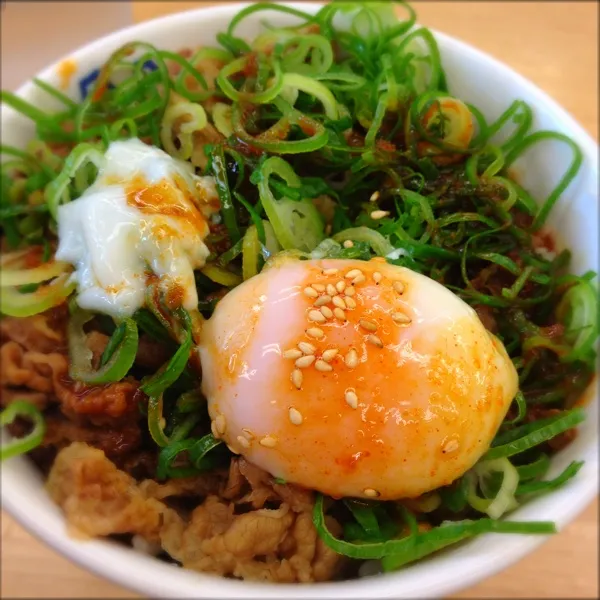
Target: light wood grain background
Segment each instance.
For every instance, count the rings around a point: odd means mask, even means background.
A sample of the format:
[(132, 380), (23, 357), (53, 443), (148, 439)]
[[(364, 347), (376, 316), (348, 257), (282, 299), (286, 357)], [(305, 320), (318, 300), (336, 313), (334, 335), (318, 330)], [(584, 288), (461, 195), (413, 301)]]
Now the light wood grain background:
[[(462, 39), (500, 59), (534, 82), (556, 99), (598, 140), (598, 4), (593, 2), (416, 2), (421, 23)], [(535, 552), (504, 572), (454, 596), (458, 598), (598, 598), (598, 504), (597, 499), (569, 526)], [(3, 513), (1, 534), (0, 597), (71, 598), (133, 598), (137, 595), (80, 569), (34, 539), (8, 516)], [(211, 4), (207, 2), (134, 2), (133, 20), (140, 21), (171, 12)]]

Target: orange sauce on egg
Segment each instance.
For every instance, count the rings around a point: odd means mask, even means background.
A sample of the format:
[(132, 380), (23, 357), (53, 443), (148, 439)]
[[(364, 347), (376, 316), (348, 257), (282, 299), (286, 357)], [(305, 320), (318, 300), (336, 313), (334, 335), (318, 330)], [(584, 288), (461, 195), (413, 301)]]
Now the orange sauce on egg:
[[(284, 415), (278, 425), (278, 434), (284, 442), (280, 451), (294, 457), (305, 453), (307, 462), (318, 456), (336, 465), (341, 472), (349, 475), (363, 468), (361, 464), (366, 458), (371, 463), (384, 465), (396, 459), (396, 449), (385, 444), (386, 432), (393, 426), (406, 441), (406, 460), (422, 451), (422, 442), (439, 427), (454, 428), (460, 422), (468, 386), (476, 372), (496, 369), (493, 355), (476, 345), (477, 336), (468, 317), (459, 318), (452, 326), (455, 345), (470, 344), (474, 348), (464, 360), (446, 359), (446, 355), (433, 353), (428, 342), (411, 334), (409, 324), (398, 323), (391, 316), (399, 312), (414, 320), (418, 318), (412, 308), (409, 288), (402, 294), (397, 293), (385, 276), (381, 284), (358, 285), (352, 298), (357, 306), (345, 311), (346, 321), (330, 318), (325, 323), (307, 323), (306, 330), (285, 346), (293, 347), (304, 341), (315, 346), (317, 361), (326, 350), (340, 349), (329, 363), (333, 370), (321, 372), (313, 366), (302, 369), (302, 387), (298, 391), (289, 377), (294, 365), (292, 360), (278, 373), (274, 394), (282, 398), (293, 398), (296, 393), (299, 400), (284, 409), (297, 408), (303, 416), (302, 431)], [(455, 458), (478, 445), (477, 438), (467, 444), (458, 436), (441, 444), (436, 453), (440, 460), (450, 464), (448, 484), (463, 472), (464, 468)], [(472, 412), (481, 414), (503, 404), (502, 389), (488, 377), (482, 397), (473, 402)], [(321, 269), (312, 269), (302, 286), (333, 284), (343, 278), (325, 276)], [(339, 424), (340, 420), (344, 423), (346, 442), (333, 450), (328, 429)], [(426, 401), (418, 394), (424, 383), (437, 391)], [(360, 359), (356, 366), (347, 366), (345, 358), (353, 348)], [(316, 339), (305, 333), (313, 326), (325, 331), (324, 339)], [(345, 400), (348, 390), (356, 394), (358, 405), (353, 411)], [(364, 320), (377, 326), (374, 332), (364, 328)], [(306, 297), (307, 311), (313, 309), (313, 300)], [(376, 264), (364, 269), (365, 274), (376, 270)]]
[(167, 289), (165, 296), (165, 303), (170, 309), (174, 309), (181, 306), (183, 302), (185, 295), (185, 289), (176, 281), (171, 281)]
[(125, 189), (128, 204), (146, 214), (167, 216), (182, 219), (188, 222), (203, 236), (208, 235), (208, 225), (206, 220), (194, 203), (190, 192), (182, 178), (176, 175), (174, 177), (176, 187), (166, 180), (162, 180), (157, 183), (150, 183), (143, 176), (139, 175), (128, 183)]

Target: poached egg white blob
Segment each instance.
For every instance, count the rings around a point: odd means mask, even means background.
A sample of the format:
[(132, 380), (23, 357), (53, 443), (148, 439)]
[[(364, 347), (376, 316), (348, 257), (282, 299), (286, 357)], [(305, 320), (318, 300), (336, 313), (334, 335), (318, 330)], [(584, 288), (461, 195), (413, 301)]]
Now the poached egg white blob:
[(73, 276), (78, 286), (77, 302), (83, 308), (121, 317), (130, 316), (143, 305), (148, 276), (155, 274), (161, 278), (161, 283), (170, 289), (177, 288), (187, 310), (197, 309), (198, 301), (193, 271), (204, 266), (209, 252), (203, 241), (209, 233), (207, 217), (219, 205), (213, 177), (197, 177), (191, 165), (173, 158), (163, 151), (133, 139), (110, 143), (95, 183), (79, 198), (58, 208), (58, 229), (59, 243), (56, 258), (75, 265)]
[(214, 314), (204, 327), (199, 350), (203, 369), (202, 389), (208, 401), (213, 433), (224, 440), (230, 448), (273, 475), (332, 496), (391, 499), (415, 497), (456, 480), (485, 453), (518, 389), (517, 373), (502, 344), (486, 330), (474, 311), (453, 293), (424, 275), (375, 259), (368, 262), (352, 260), (291, 261), (269, 267), (230, 292), (217, 304)]

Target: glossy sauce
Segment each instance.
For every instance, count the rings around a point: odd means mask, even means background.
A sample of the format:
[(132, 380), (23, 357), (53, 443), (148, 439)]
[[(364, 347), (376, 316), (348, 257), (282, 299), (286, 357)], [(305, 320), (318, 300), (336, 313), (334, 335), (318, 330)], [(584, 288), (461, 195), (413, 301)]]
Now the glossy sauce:
[[(179, 175), (174, 175), (172, 181), (162, 179), (156, 182), (150, 182), (142, 175), (137, 175), (124, 187), (128, 204), (146, 215), (169, 217), (186, 221), (199, 232), (205, 236), (208, 232), (208, 223), (195, 204), (190, 191), (185, 181)], [(172, 235), (173, 231), (167, 232)]]

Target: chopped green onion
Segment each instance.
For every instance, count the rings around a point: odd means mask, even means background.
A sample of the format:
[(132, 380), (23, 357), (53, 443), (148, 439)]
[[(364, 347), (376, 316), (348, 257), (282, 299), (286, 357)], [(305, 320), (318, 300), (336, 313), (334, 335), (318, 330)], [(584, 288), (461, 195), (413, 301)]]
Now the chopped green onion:
[(552, 491), (562, 486), (568, 481), (577, 475), (584, 463), (581, 461), (573, 461), (568, 466), (560, 475), (553, 479), (548, 481), (534, 481), (520, 484), (516, 491), (516, 495), (520, 496), (525, 495), (529, 495), (545, 493)]
[(529, 135), (513, 145), (505, 160), (505, 165), (508, 169), (524, 151), (533, 145), (541, 141), (552, 140), (562, 142), (568, 145), (572, 151), (573, 155), (572, 161), (565, 174), (540, 208), (537, 213), (533, 224), (534, 229), (538, 229), (542, 227), (547, 219), (550, 212), (562, 194), (574, 179), (579, 171), (583, 162), (583, 156), (582, 152), (572, 139), (565, 135), (560, 133), (548, 131), (539, 131)]
[(381, 534), (379, 524), (373, 508), (355, 500), (345, 499), (344, 503), (358, 523), (369, 537), (379, 538)]
[(140, 309), (134, 314), (133, 318), (141, 329), (156, 341), (167, 343), (171, 341), (168, 331), (164, 326), (164, 324), (155, 317), (153, 313), (146, 309)]
[[(303, 154), (315, 151), (324, 147), (329, 139), (328, 130), (319, 122), (294, 109), (280, 97), (274, 100), (274, 104), (284, 108), (285, 113), (279, 121), (266, 131), (254, 137), (246, 130), (248, 114), (244, 113), (238, 103), (234, 104), (232, 108), (232, 124), (236, 135), (251, 148), (255, 148), (276, 154)], [(303, 139), (289, 140), (287, 138), (293, 124), (297, 126), (309, 137)]]
[(98, 149), (90, 144), (85, 143), (75, 147), (67, 159), (62, 172), (53, 182), (49, 184), (45, 191), (45, 196), (50, 212), (54, 219), (57, 219), (59, 205), (71, 199), (68, 189), (71, 182), (81, 170), (86, 167), (88, 163), (92, 163), (98, 170), (104, 164), (104, 156)]
[(400, 539), (381, 542), (355, 544), (335, 538), (326, 526), (323, 508), (323, 495), (318, 495), (314, 506), (313, 521), (319, 535), (325, 544), (337, 553), (356, 559), (383, 559), (384, 570), (393, 570), (453, 544), (483, 533), (538, 534), (549, 534), (557, 532), (553, 522), (515, 522), (489, 519), (485, 518), (474, 521), (468, 520), (445, 523), (428, 531)]
[(296, 73), (286, 73), (283, 77), (283, 86), (289, 88), (293, 88), (311, 95), (318, 99), (322, 102), (326, 116), (333, 120), (339, 119), (339, 113), (337, 103), (335, 97), (329, 89), (324, 85), (307, 76)]
[(237, 222), (235, 211), (232, 201), (231, 194), (227, 178), (226, 164), (222, 146), (215, 146), (211, 154), (212, 164), (212, 169), (221, 205), (221, 213), (231, 239), (234, 244), (240, 240), (241, 236)]
[(509, 420), (505, 420), (502, 425), (504, 427), (512, 426), (517, 424), (521, 422), (525, 418), (527, 411), (527, 404), (524, 396), (522, 392), (518, 391), (513, 401), (517, 403), (517, 415), (513, 419)]
[(386, 238), (378, 232), (372, 229), (365, 227), (357, 227), (344, 230), (334, 235), (333, 240), (337, 242), (342, 243), (347, 240), (358, 242), (365, 242), (369, 244), (375, 253), (379, 256), (386, 256), (394, 251), (394, 248)]
[(516, 467), (519, 475), (519, 483), (529, 480), (544, 476), (550, 467), (551, 463), (549, 456), (546, 454), (541, 454), (540, 457), (531, 463), (524, 465), (520, 465)]
[(283, 76), (280, 65), (278, 61), (273, 61), (273, 80), (270, 86), (266, 90), (253, 92), (242, 92), (237, 90), (229, 80), (231, 76), (239, 73), (249, 66), (249, 61), (256, 60), (253, 55), (242, 57), (231, 62), (221, 69), (217, 78), (217, 82), (222, 91), (232, 100), (236, 102), (251, 102), (255, 104), (267, 103), (271, 101), (281, 92), (283, 85)]
[(163, 396), (161, 392), (159, 395), (155, 395), (149, 396), (147, 409), (148, 423), (148, 428), (153, 439), (157, 446), (164, 447), (170, 443), (170, 439), (166, 435), (164, 430), (165, 426), (165, 421), (163, 415)]
[[(68, 324), (69, 358), (70, 356), (69, 374), (75, 380), (90, 384), (99, 384), (119, 381), (125, 377), (134, 363), (138, 346), (138, 331), (136, 322), (131, 319), (124, 319), (115, 331), (108, 344), (111, 353), (109, 358), (105, 352), (106, 359), (98, 370), (92, 370), (92, 353), (86, 345), (86, 336), (83, 326), (93, 318), (92, 314), (78, 309), (71, 317)], [(120, 339), (117, 343), (113, 338)]]
[[(215, 466), (214, 462), (208, 454), (223, 443), (209, 434), (199, 439), (187, 439), (170, 443), (162, 448), (159, 454), (156, 476), (159, 480), (167, 478), (185, 477), (195, 475), (203, 471), (211, 468)], [(174, 468), (172, 465), (176, 458), (184, 451), (188, 452), (189, 462), (194, 466)]]
[(462, 477), (454, 482), (451, 486), (442, 487), (438, 490), (443, 504), (447, 508), (453, 512), (461, 512), (467, 505), (467, 496), (469, 489), (469, 481), (467, 477)]
[(2, 444), (0, 451), (0, 461), (22, 454), (27, 453), (41, 444), (46, 430), (44, 417), (40, 411), (35, 406), (24, 400), (15, 399), (0, 414), (0, 427), (4, 427), (11, 424), (18, 418), (23, 418), (32, 422), (33, 428), (30, 433), (21, 438), (15, 438), (6, 444)]
[(75, 290), (76, 282), (69, 282), (69, 275), (64, 274), (57, 277), (47, 284), (38, 288), (34, 291), (29, 293), (22, 293), (15, 288), (9, 287), (0, 287), (0, 313), (8, 316), (19, 317), (27, 317), (41, 313), (64, 302), (67, 297)]
[(235, 273), (225, 268), (213, 263), (214, 264), (207, 264), (200, 270), (204, 275), (213, 281), (221, 285), (232, 288), (238, 285), (242, 282), (242, 278)]
[(192, 334), (190, 318), (186, 311), (181, 311), (185, 316), (184, 321), (186, 324), (185, 336), (179, 348), (169, 361), (164, 365), (151, 377), (144, 381), (139, 388), (151, 398), (158, 398), (178, 379), (183, 372), (189, 359), (192, 345)]
[(206, 404), (206, 399), (196, 390), (183, 393), (178, 399), (176, 405), (178, 412), (183, 413), (188, 413), (196, 411)]
[(582, 278), (574, 285), (567, 290), (557, 308), (557, 315), (567, 329), (566, 337), (572, 345), (571, 349), (566, 351), (562, 358), (565, 361), (570, 362), (581, 359), (592, 350), (598, 335), (598, 293), (591, 282), (587, 281)]
[(520, 426), (512, 430), (499, 434), (492, 443), (492, 448), (485, 453), (483, 460), (491, 460), (497, 458), (509, 457), (526, 451), (553, 438), (558, 435), (576, 426), (585, 420), (585, 414), (582, 409), (578, 408), (557, 415), (536, 421), (532, 423)]
[(310, 199), (305, 199), (301, 201), (293, 201), (288, 198), (282, 198), (277, 201), (270, 188), (269, 181), (275, 175), (283, 179), (287, 185), (297, 188), (300, 184), (300, 180), (288, 163), (278, 157), (271, 157), (264, 162), (260, 171), (260, 180), (258, 184), (261, 202), (272, 226), (278, 241), (284, 249), (299, 249), (305, 251), (310, 251), (323, 239), (323, 220)]
[[(517, 505), (515, 498), (515, 494), (519, 481), (518, 472), (506, 457), (479, 462), (467, 475), (469, 482), (469, 491), (467, 496), (467, 500), (471, 507), (480, 512), (488, 514), (491, 518), (496, 519), (500, 517), (506, 512), (515, 508)], [(478, 497), (476, 492), (477, 480), (481, 480), (487, 477), (493, 472), (500, 472), (502, 476), (501, 484), (495, 498), (491, 500)]]
[(31, 269), (9, 269), (4, 265), (0, 271), (0, 288), (13, 287), (39, 283), (50, 280), (64, 273), (70, 269), (70, 265), (66, 263), (58, 261), (51, 261)]

